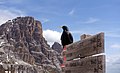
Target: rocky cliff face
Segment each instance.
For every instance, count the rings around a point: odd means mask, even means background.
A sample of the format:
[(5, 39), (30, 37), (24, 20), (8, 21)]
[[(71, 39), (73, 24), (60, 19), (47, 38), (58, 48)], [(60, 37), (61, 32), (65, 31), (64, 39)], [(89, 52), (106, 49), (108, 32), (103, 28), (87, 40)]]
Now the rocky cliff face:
[(58, 52), (59, 53), (61, 53), (63, 49), (62, 47), (63, 46), (58, 43), (59, 42), (54, 42), (53, 46), (52, 44), (52, 49)]
[(52, 49), (56, 51), (57, 53), (57, 57), (62, 65), (63, 62), (62, 57), (62, 55), (61, 55), (63, 48), (61, 47), (63, 46), (58, 43), (58, 42), (54, 42), (53, 46), (52, 44)]
[[(50, 47), (45, 39), (42, 34), (43, 34), (41, 22), (36, 20), (35, 21), (33, 17), (17, 17), (16, 19), (10, 20), (4, 24), (0, 26), (0, 63), (3, 67), (9, 63), (10, 64), (14, 65), (14, 66), (18, 65), (22, 65), (24, 69), (24, 65), (26, 65), (32, 67), (32, 72), (30, 67), (30, 71), (27, 69), (29, 73), (40, 73), (44, 72), (44, 71), (52, 73), (59, 73), (61, 71), (60, 64), (60, 59), (58, 57), (59, 53), (52, 49)], [(14, 71), (19, 71), (18, 69), (19, 67)], [(7, 61), (7, 63), (5, 62), (3, 61)], [(7, 67), (6, 69), (8, 69)]]

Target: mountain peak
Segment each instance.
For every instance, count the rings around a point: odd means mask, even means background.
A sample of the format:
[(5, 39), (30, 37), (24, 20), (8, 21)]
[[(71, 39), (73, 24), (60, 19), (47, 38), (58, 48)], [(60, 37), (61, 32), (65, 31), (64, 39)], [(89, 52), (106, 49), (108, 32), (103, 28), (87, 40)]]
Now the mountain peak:
[[(59, 71), (61, 70), (60, 66), (60, 62), (59, 60), (56, 52), (50, 48), (50, 47), (47, 43), (47, 42), (43, 36), (42, 25), (40, 21), (36, 20), (32, 17), (26, 16), (28, 17), (18, 17), (12, 20), (7, 21), (7, 22), (0, 26), (0, 40), (2, 40), (1, 44), (0, 45), (1, 49), (2, 47), (2, 51), (0, 51), (4, 54), (10, 54), (11, 56), (8, 58), (14, 61), (19, 60), (20, 60), (33, 66), (34, 67), (33, 65), (35, 65), (43, 67), (44, 64), (46, 67), (52, 66), (50, 68), (53, 70)], [(2, 57), (5, 58), (5, 56)], [(10, 52), (5, 52), (8, 51)], [(55, 69), (52, 68), (54, 67)], [(9, 43), (9, 47), (8, 45)], [(45, 65), (46, 63), (47, 65)], [(38, 71), (37, 73), (39, 73)], [(5, 48), (6, 47), (8, 48)], [(12, 59), (11, 57), (12, 56)]]

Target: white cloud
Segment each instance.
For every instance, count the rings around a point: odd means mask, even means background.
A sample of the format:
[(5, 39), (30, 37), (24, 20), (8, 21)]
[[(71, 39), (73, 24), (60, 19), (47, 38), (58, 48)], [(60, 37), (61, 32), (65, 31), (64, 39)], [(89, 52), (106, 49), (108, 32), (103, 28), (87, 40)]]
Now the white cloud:
[(113, 30), (112, 29), (110, 30), (103, 31), (105, 32), (105, 36), (108, 37), (116, 38), (120, 38), (120, 32), (119, 34), (120, 30), (120, 29), (117, 29), (117, 28)]
[(75, 11), (73, 8), (68, 14), (71, 15), (73, 15)]
[(107, 56), (106, 63), (106, 69), (107, 73), (119, 73), (120, 71), (120, 54), (117, 55)]
[(4, 4), (4, 2), (0, 1), (0, 4)]
[(100, 31), (94, 31), (90, 32), (92, 31), (80, 30), (72, 30), (71, 33), (75, 34), (79, 34), (80, 35), (85, 34), (94, 35), (100, 33)]
[(39, 20), (43, 23), (41, 24), (49, 22), (50, 20), (46, 18), (42, 18)]
[(76, 34), (81, 34), (85, 33), (79, 30), (73, 30), (75, 31), (71, 31), (71, 33)]
[(0, 0), (0, 3), (4, 4), (5, 3), (12, 3), (16, 4), (17, 3), (18, 4), (23, 2), (25, 0)]
[(17, 17), (18, 16), (24, 16), (24, 13), (22, 11), (15, 9), (10, 9), (9, 7), (9, 10), (4, 9), (0, 9), (0, 24), (2, 24), (9, 20), (10, 20)]
[(120, 34), (109, 34), (111, 35), (108, 34), (107, 36), (116, 38), (120, 38)]
[(81, 30), (74, 30), (72, 31), (71, 32), (71, 33), (76, 34), (92, 34), (90, 32)]
[(107, 63), (111, 64), (115, 63), (119, 58), (120, 60), (120, 54), (116, 55), (107, 55), (106, 60)]
[(95, 23), (99, 21), (99, 19), (91, 17), (87, 20), (83, 21), (79, 21), (78, 23), (82, 23), (87, 24)]
[(120, 49), (120, 44), (114, 44), (110, 46), (111, 48)]
[(85, 22), (88, 23), (94, 23), (98, 21), (99, 21), (99, 19), (93, 18), (89, 18), (89, 20)]
[(61, 33), (57, 31), (46, 29), (48, 30), (43, 30), (43, 35), (47, 41), (49, 45), (51, 45), (55, 42), (61, 43), (60, 42)]
[(114, 33), (116, 32), (112, 33), (114, 32), (108, 33), (110, 32), (106, 33), (107, 34), (105, 35), (109, 37), (120, 38), (120, 34), (118, 33)]

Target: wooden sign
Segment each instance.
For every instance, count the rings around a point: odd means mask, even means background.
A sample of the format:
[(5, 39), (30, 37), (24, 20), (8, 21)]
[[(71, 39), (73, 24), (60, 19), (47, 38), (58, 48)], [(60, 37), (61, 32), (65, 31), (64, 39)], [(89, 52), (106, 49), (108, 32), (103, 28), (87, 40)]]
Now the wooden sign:
[(83, 58), (84, 57), (93, 55), (101, 53), (105, 52), (104, 51), (104, 33), (99, 33), (99, 34), (92, 36), (90, 36), (90, 37), (80, 41), (74, 43), (67, 46), (66, 56), (66, 60), (68, 61), (79, 57), (79, 58)]
[(63, 72), (68, 73), (105, 73), (105, 56), (104, 55), (100, 55), (100, 56), (89, 57), (77, 60), (75, 60), (69, 61), (65, 63), (65, 70), (64, 68), (65, 71)]

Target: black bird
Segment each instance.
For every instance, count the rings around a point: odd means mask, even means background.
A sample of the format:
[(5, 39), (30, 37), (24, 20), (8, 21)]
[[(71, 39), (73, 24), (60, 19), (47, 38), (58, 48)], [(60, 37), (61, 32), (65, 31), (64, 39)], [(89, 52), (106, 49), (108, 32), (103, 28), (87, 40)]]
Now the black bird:
[(61, 37), (61, 41), (63, 48), (67, 45), (73, 43), (73, 37), (71, 33), (69, 31), (67, 26), (62, 26), (63, 31)]

